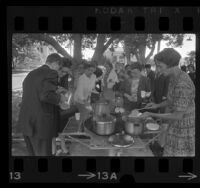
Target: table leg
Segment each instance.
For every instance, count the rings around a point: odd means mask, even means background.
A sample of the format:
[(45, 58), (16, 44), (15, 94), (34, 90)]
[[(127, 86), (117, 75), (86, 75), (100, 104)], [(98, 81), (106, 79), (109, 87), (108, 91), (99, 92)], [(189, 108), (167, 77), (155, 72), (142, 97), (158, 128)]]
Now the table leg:
[(56, 142), (56, 138), (53, 138), (52, 141), (52, 154), (55, 155), (57, 151)]
[(67, 148), (66, 149), (65, 138), (62, 134), (60, 137), (61, 141), (61, 148), (63, 152), (64, 153), (68, 153), (69, 152)]
[(116, 156), (122, 156), (120, 155), (124, 152), (123, 151), (121, 147), (118, 151), (117, 149)]
[(108, 156), (116, 156), (116, 151), (118, 150), (114, 149), (109, 149), (108, 152)]

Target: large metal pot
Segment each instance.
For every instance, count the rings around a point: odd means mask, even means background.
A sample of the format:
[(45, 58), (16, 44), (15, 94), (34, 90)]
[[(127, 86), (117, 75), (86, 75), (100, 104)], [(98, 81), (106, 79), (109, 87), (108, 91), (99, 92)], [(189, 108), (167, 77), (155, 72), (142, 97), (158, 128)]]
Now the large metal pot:
[(110, 135), (114, 133), (115, 129), (115, 124), (116, 120), (114, 117), (113, 120), (109, 121), (95, 121), (93, 125), (93, 131), (99, 135)]
[(110, 114), (110, 110), (109, 103), (105, 100), (99, 100), (97, 103), (93, 104), (93, 110), (94, 116), (101, 116), (103, 114)]
[(127, 134), (136, 135), (140, 135), (142, 133), (143, 129), (143, 121), (139, 118), (127, 118), (125, 124), (125, 131)]

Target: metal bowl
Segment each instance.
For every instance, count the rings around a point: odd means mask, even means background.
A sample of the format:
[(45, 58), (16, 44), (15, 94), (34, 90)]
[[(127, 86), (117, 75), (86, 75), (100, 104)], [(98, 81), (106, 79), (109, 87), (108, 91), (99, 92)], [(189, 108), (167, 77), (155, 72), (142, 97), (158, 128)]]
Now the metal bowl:
[(115, 126), (116, 118), (112, 118), (112, 120), (110, 121), (98, 121), (98, 120), (94, 122), (93, 126), (93, 130), (96, 134), (104, 136), (102, 135), (110, 135), (114, 133), (115, 131)]
[(138, 135), (142, 134), (143, 128), (143, 123), (142, 119), (138, 118), (128, 118), (125, 123), (124, 128), (125, 128), (125, 132), (128, 134), (134, 135)]

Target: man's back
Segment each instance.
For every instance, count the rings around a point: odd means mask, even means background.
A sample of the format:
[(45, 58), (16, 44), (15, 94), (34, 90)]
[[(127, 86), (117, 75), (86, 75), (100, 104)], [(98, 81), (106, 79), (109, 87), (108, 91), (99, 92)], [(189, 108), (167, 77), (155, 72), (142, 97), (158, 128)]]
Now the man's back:
[[(22, 103), (19, 116), (19, 129), (26, 135), (31, 136), (35, 135), (41, 137), (43, 136), (47, 138), (49, 134), (53, 134), (52, 129), (54, 133), (54, 129), (51, 128), (55, 126), (51, 122), (48, 126), (49, 121), (54, 121), (55, 113), (55, 104), (57, 104), (59, 100), (58, 96), (54, 92), (56, 89), (57, 74), (56, 71), (51, 70), (48, 66), (44, 65), (30, 72), (25, 79), (23, 83), (23, 90)], [(50, 129), (52, 130), (45, 130), (44, 131), (45, 127)], [(48, 116), (50, 118), (44, 118)]]

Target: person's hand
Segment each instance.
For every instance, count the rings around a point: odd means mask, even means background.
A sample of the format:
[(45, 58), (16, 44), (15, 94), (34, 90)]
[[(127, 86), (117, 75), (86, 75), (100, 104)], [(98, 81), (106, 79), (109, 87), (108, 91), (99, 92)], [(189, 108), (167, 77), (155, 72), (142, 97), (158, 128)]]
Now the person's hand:
[(132, 97), (126, 93), (123, 95), (130, 101), (132, 101)]
[(140, 117), (141, 118), (145, 119), (149, 117), (151, 117), (151, 113), (149, 112), (145, 112), (141, 114)]
[(60, 100), (59, 105), (62, 110), (66, 110), (69, 109), (70, 105), (67, 103), (67, 99), (64, 94), (60, 94), (61, 98), (60, 96)]
[(72, 70), (69, 69), (68, 72), (69, 75), (72, 76), (73, 76)]
[(93, 109), (90, 103), (86, 103), (85, 106), (86, 110), (90, 111), (94, 110)]
[(64, 88), (59, 86), (57, 90), (55, 91), (58, 93), (67, 92), (67, 89)]
[(65, 102), (67, 99), (64, 94), (61, 93), (60, 96), (60, 104), (65, 103)]
[(157, 109), (159, 106), (160, 105), (150, 102), (152, 103), (148, 103), (144, 108), (153, 109)]

